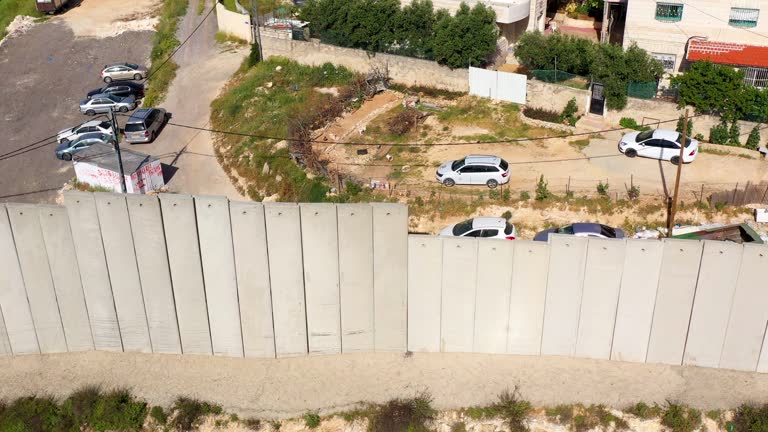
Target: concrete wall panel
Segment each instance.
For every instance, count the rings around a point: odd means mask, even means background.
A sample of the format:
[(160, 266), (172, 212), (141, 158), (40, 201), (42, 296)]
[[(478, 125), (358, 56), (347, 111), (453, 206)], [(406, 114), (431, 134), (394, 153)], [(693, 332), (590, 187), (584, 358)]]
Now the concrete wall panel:
[(659, 276), (660, 274), (663, 249), (663, 243), (655, 240), (627, 240), (616, 319), (614, 330), (611, 359), (621, 361), (645, 362), (653, 317)]
[(768, 266), (768, 246), (743, 244), (741, 262), (721, 356), (718, 367), (724, 368), (751, 371), (756, 370), (759, 358), (765, 359), (760, 353), (768, 322), (768, 293), (765, 288), (765, 270)]
[(40, 352), (32, 316), (28, 301), (15, 244), (5, 204), (0, 204), (0, 260), (3, 264), (3, 269), (0, 273), (0, 307), (2, 311), (8, 339), (13, 354), (27, 354)]
[(84, 351), (95, 349), (78, 265), (68, 216), (65, 207), (51, 205), (38, 207), (38, 214), (59, 309), (69, 351)]
[(1, 308), (0, 309), (0, 355), (11, 355), (12, 351), (4, 319)]
[(664, 239), (663, 258), (659, 282), (648, 350), (646, 361), (650, 363), (663, 363), (677, 365), (681, 365), (685, 345), (701, 257), (703, 244), (699, 241), (687, 240), (668, 240)]
[(244, 351), (245, 357), (256, 357), (275, 358), (275, 345), (273, 329), (271, 292), (264, 209), (262, 203), (244, 202), (230, 202), (230, 211), (239, 302)]
[(626, 246), (626, 240), (589, 238), (587, 257), (585, 269), (584, 283), (575, 356), (588, 358), (605, 359), (610, 358), (613, 335)]
[(683, 362), (687, 364), (708, 367), (717, 367), (720, 359), (736, 284), (738, 278), (743, 246), (735, 243), (719, 241), (705, 241), (689, 327)]
[(341, 353), (340, 320), (339, 276), (337, 221), (336, 206), (331, 204), (301, 204), (300, 208), (305, 290), (309, 353), (328, 354)]
[(195, 196), (195, 202), (204, 281), (214, 355), (240, 357), (244, 355), (243, 350), (240, 314), (230, 217), (229, 204), (226, 197), (205, 197)]
[(270, 274), (271, 279), (276, 355), (279, 357), (305, 355), (308, 351), (302, 252), (302, 244), (299, 207), (293, 204), (269, 203), (265, 208)]
[(28, 204), (8, 204), (7, 209), (13, 233), (20, 265), (40, 349), (42, 353), (50, 353), (67, 352), (67, 346), (49, 266), (45, 245), (40, 227), (39, 212), (35, 205)]
[(342, 352), (374, 351), (374, 345), (373, 245), (373, 208), (368, 204), (349, 204), (337, 207), (339, 259)]
[(477, 277), (473, 345), (473, 352), (505, 354), (507, 347), (509, 320), (510, 297), (514, 250), (514, 242), (506, 240), (496, 240), (480, 239), (478, 245)]
[(473, 346), (477, 276), (478, 242), (477, 238), (443, 238), (443, 245), (441, 336), (441, 352), (472, 352)]
[(123, 351), (122, 342), (104, 249), (98, 215), (93, 194), (85, 192), (69, 191), (64, 194), (66, 208), (70, 224), (86, 304), (88, 312), (95, 349), (110, 351)]
[(512, 274), (507, 352), (511, 354), (536, 355), (540, 353), (543, 326), (549, 257), (549, 245), (542, 242), (516, 240), (512, 269)]
[(172, 194), (159, 194), (160, 200), (174, 296), (182, 349), (183, 353), (194, 354), (212, 354), (212, 349), (208, 312), (202, 270), (194, 204), (192, 196)]
[(372, 204), (373, 208), (374, 283), (374, 319), (375, 323), (374, 342), (376, 351), (405, 351), (407, 346), (407, 297), (408, 207), (400, 204)]
[(144, 300), (153, 352), (178, 354), (182, 353), (166, 245), (159, 202), (156, 196), (131, 194), (126, 196), (141, 285)]
[(410, 235), (409, 241), (408, 267), (412, 270), (408, 274), (408, 350), (416, 352), (440, 352), (441, 346), (441, 305), (443, 240), (434, 236)]
[(152, 352), (152, 349), (146, 313), (136, 258), (135, 250), (125, 196), (120, 194), (95, 193), (94, 196), (100, 224), (104, 249), (112, 287), (120, 330), (125, 351), (146, 352)]
[(542, 355), (552, 355), (573, 356), (575, 352), (584, 278), (586, 254), (588, 239), (583, 237), (560, 235), (551, 235), (550, 240), (550, 257), (541, 352)]

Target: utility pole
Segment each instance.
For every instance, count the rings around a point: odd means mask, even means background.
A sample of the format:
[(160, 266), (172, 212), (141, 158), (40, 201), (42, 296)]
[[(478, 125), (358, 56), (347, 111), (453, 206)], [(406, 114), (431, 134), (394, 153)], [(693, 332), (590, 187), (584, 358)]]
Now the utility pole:
[(114, 108), (110, 112), (110, 118), (112, 126), (113, 131), (115, 135), (114, 147), (116, 152), (120, 174), (121, 185), (122, 193), (127, 193), (127, 188), (125, 178), (125, 174), (120, 150), (119, 141), (120, 134), (116, 118)]
[(259, 23), (258, 6), (258, 0), (251, 0), (251, 14), (252, 36), (253, 41), (258, 44), (259, 56), (259, 61), (263, 61), (262, 41), (261, 40)]
[(667, 227), (667, 237), (672, 237), (672, 227), (673, 229), (678, 198), (680, 181), (682, 168), (687, 136), (688, 114), (688, 109), (686, 109), (681, 135), (681, 138), (679, 158), (677, 165), (677, 173), (671, 207), (668, 218)]

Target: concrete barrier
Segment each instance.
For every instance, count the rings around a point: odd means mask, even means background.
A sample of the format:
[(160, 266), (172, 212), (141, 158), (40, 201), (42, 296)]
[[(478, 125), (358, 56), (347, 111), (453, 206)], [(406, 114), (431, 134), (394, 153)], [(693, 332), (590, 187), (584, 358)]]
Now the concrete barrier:
[(5, 321), (4, 317), (2, 313), (2, 308), (0, 308), (0, 355), (9, 355), (13, 354), (8, 336), (8, 333), (5, 325)]
[(477, 275), (478, 243), (476, 238), (459, 238), (443, 238), (442, 296), (441, 305), (441, 352), (471, 352), (473, 348)]
[(390, 204), (374, 203), (373, 208), (373, 245), (374, 267), (374, 343), (376, 351), (405, 351), (407, 344), (407, 303), (408, 245), (407, 241), (408, 211), (407, 206), (399, 204)]
[(408, 272), (408, 350), (416, 352), (441, 352), (441, 329), (442, 277), (435, 277), (442, 274), (443, 264), (443, 240), (432, 236), (410, 235), (409, 240), (409, 248), (408, 265), (410, 269), (417, 270)]
[(549, 245), (542, 242), (515, 240), (515, 249), (512, 267), (512, 275), (509, 312), (509, 329), (507, 343), (507, 354), (536, 355), (540, 354), (544, 316), (549, 258)]
[(477, 272), (474, 330), (472, 351), (476, 352), (501, 354), (507, 352), (507, 344), (509, 324), (510, 296), (515, 242), (504, 240), (496, 241), (483, 241), (478, 243)]

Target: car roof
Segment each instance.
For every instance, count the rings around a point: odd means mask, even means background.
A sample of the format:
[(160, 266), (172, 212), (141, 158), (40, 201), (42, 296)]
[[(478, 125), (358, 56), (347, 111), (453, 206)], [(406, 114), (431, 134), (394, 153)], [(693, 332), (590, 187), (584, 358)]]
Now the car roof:
[(155, 109), (156, 108), (140, 108), (134, 112), (128, 120), (129, 124), (132, 121), (140, 121), (146, 119), (151, 111)]
[(124, 62), (116, 62), (118, 63), (113, 63), (105, 65), (105, 68), (109, 67), (118, 66), (127, 66), (131, 64), (132, 63)]
[(84, 123), (80, 125), (75, 127), (75, 128), (88, 127), (93, 126), (97, 126), (104, 122), (103, 120), (91, 120), (89, 121)]
[(489, 164), (498, 165), (502, 159), (500, 157), (489, 155), (469, 155), (465, 157), (465, 164)]
[(671, 141), (676, 141), (678, 137), (680, 134), (676, 131), (670, 130), (658, 129), (654, 131), (653, 136), (655, 138), (660, 138), (665, 139)]
[(77, 141), (81, 141), (81, 140), (97, 138), (98, 139), (103, 140), (104, 134), (100, 132), (89, 132), (91, 133), (86, 133), (78, 137)]
[(503, 228), (506, 226), (507, 220), (503, 218), (495, 217), (477, 217), (473, 219), (473, 223), (472, 225), (473, 229), (488, 228)]
[(573, 233), (590, 233), (601, 234), (601, 224), (595, 223), (572, 223)]

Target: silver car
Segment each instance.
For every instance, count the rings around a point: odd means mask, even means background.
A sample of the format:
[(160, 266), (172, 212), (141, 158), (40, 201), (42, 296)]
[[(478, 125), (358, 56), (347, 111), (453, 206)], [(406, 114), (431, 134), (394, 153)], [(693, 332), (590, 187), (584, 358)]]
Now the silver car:
[(89, 115), (94, 115), (97, 113), (107, 113), (113, 111), (127, 112), (136, 108), (136, 103), (133, 96), (126, 97), (122, 97), (106, 94), (98, 94), (89, 99), (85, 99), (80, 102), (80, 112)]
[(91, 146), (96, 144), (108, 146), (113, 146), (115, 142), (115, 138), (113, 135), (100, 133), (88, 133), (81, 136), (76, 140), (69, 142), (63, 142), (55, 149), (55, 156), (59, 159), (66, 161), (72, 161), (73, 155)]
[(108, 134), (113, 136), (115, 135), (110, 122), (108, 121), (92, 120), (78, 126), (61, 130), (56, 137), (59, 144), (75, 141), (84, 134), (89, 133), (97, 133)]
[(109, 83), (115, 80), (142, 80), (147, 74), (147, 68), (131, 63), (113, 63), (105, 66), (101, 72), (101, 76), (104, 82)]

